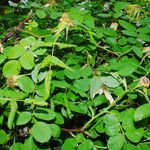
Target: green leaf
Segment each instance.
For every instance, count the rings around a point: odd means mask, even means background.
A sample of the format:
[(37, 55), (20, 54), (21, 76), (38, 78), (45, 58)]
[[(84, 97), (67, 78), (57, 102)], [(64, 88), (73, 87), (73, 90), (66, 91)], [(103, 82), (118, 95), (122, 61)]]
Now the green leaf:
[(60, 88), (64, 89), (68, 87), (69, 84), (65, 81), (52, 80), (52, 86), (59, 88)]
[(85, 140), (83, 133), (79, 133), (76, 135), (76, 139), (78, 143), (80, 143)]
[(41, 19), (45, 18), (46, 14), (43, 10), (36, 10), (36, 15)]
[(38, 149), (36, 145), (35, 141), (31, 135), (29, 138), (25, 139), (24, 146), (24, 150), (28, 150), (26, 149), (31, 150), (37, 150)]
[(30, 112), (24, 111), (25, 112), (20, 112), (17, 114), (16, 125), (24, 125), (28, 123), (31, 119), (31, 117), (32, 117)]
[(81, 80), (76, 80), (73, 84), (74, 87), (80, 90), (85, 92), (89, 90), (90, 79), (79, 79)]
[(118, 134), (120, 130), (120, 124), (118, 123), (119, 124), (109, 125), (105, 125), (105, 133), (110, 136), (114, 136)]
[(18, 142), (19, 143), (13, 143), (12, 147), (11, 145), (11, 150), (23, 150), (24, 148), (23, 144)]
[(36, 40), (36, 38), (32, 36), (29, 36), (25, 38), (20, 40), (20, 45), (24, 46), (22, 47), (27, 47), (31, 45), (35, 44)]
[(9, 129), (12, 129), (12, 127), (14, 123), (14, 121), (18, 107), (18, 105), (16, 101), (11, 101), (10, 103), (11, 109), (10, 113), (9, 113), (7, 125)]
[(4, 144), (7, 140), (7, 135), (5, 131), (1, 129), (0, 132), (0, 144)]
[(50, 63), (54, 63), (53, 64), (61, 67), (67, 69), (71, 71), (73, 71), (73, 69), (72, 69), (64, 63), (58, 58), (54, 56), (48, 55), (49, 56), (45, 57), (40, 66), (42, 68), (43, 68), (50, 64)]
[(126, 45), (128, 40), (126, 39), (128, 38), (121, 38), (118, 40), (118, 44), (121, 45)]
[(136, 29), (132, 24), (127, 22), (123, 20), (120, 20), (118, 21), (121, 26), (127, 30), (132, 32), (135, 31), (136, 31)]
[(135, 129), (134, 122), (134, 114), (135, 110), (133, 108), (129, 108), (131, 109), (128, 109), (120, 113), (119, 114), (119, 121), (123, 122), (122, 123), (122, 126), (124, 130), (128, 131), (133, 130)]
[(115, 88), (119, 86), (120, 84), (118, 80), (111, 76), (106, 76), (108, 77), (100, 77), (101, 82), (107, 86), (113, 88)]
[(51, 137), (51, 132), (48, 124), (43, 122), (36, 122), (31, 129), (31, 133), (35, 139), (37, 141), (41, 143), (44, 143), (49, 141)]
[(41, 62), (40, 67), (40, 68), (44, 68), (48, 65), (50, 64), (51, 60), (51, 55), (49, 55), (43, 58), (45, 59)]
[(49, 121), (54, 119), (56, 115), (55, 116), (55, 112), (50, 109), (42, 108), (38, 108), (34, 111), (33, 115), (37, 118), (42, 120)]
[(44, 99), (47, 100), (50, 95), (50, 90), (51, 82), (52, 74), (52, 70), (49, 70), (47, 73), (45, 80), (45, 86), (44, 95)]
[(102, 30), (104, 34), (108, 36), (115, 37), (117, 36), (117, 33), (113, 30), (109, 28), (106, 28)]
[(126, 132), (125, 134), (130, 141), (136, 143), (140, 142), (144, 134), (144, 129), (142, 128), (138, 129), (131, 130)]
[(93, 142), (90, 140), (86, 140), (84, 141), (78, 146), (78, 150), (91, 150), (93, 147)]
[(14, 59), (18, 58), (25, 53), (25, 48), (23, 46), (19, 45), (16, 45), (9, 50), (8, 58), (10, 59)]
[(134, 46), (132, 48), (135, 54), (140, 58), (144, 57), (143, 56), (143, 53), (141, 48)]
[(57, 124), (61, 124), (59, 125), (64, 124), (64, 119), (62, 115), (58, 113), (55, 113), (56, 115), (55, 123)]
[(142, 33), (138, 35), (138, 38), (146, 42), (150, 42), (150, 36), (146, 34), (142, 34)]
[(118, 124), (119, 122), (117, 116), (112, 114), (106, 114), (103, 118), (104, 123), (111, 126), (114, 125)]
[(85, 111), (78, 106), (74, 105), (76, 104), (69, 103), (69, 109), (73, 111), (78, 113), (85, 114)]
[(72, 138), (68, 138), (68, 140), (67, 138), (61, 148), (61, 150), (76, 150), (77, 143), (76, 139)]
[(91, 29), (95, 27), (94, 18), (93, 17), (89, 15), (85, 15), (84, 18), (85, 19), (83, 23), (89, 28)]
[(108, 101), (104, 95), (100, 95), (98, 96), (92, 100), (93, 103), (95, 107), (100, 105), (104, 103), (107, 103)]
[(3, 74), (5, 77), (9, 77), (14, 75), (18, 75), (20, 71), (21, 67), (19, 62), (16, 60), (10, 60), (12, 61), (8, 61), (3, 67)]
[(126, 35), (134, 37), (138, 36), (137, 35), (137, 33), (136, 32), (131, 30), (131, 31), (126, 30), (122, 30), (121, 32)]
[(51, 56), (51, 63), (55, 64), (53, 65), (58, 65), (60, 67), (64, 68), (68, 70), (73, 71), (73, 69), (68, 66), (64, 63), (58, 58), (54, 56)]
[(7, 57), (6, 56), (1, 54), (0, 57), (0, 64), (2, 64), (4, 62)]
[(51, 131), (51, 135), (55, 138), (58, 138), (59, 137), (61, 132), (61, 128), (56, 124), (50, 124), (49, 126)]
[(79, 79), (81, 76), (80, 72), (79, 71), (79, 70), (74, 69), (74, 71), (70, 71), (65, 69), (64, 73), (65, 73), (66, 76), (70, 79)]
[(87, 66), (87, 67), (82, 68), (79, 70), (82, 77), (84, 78), (88, 78), (92, 73), (92, 68)]
[(101, 88), (102, 84), (102, 83), (99, 77), (95, 76), (91, 79), (90, 86), (90, 95), (92, 99), (96, 96), (94, 95), (97, 94), (97, 91), (98, 93)]
[(116, 134), (118, 135), (109, 138), (107, 145), (109, 150), (121, 150), (123, 146), (125, 141), (124, 136), (120, 133)]
[(134, 114), (134, 119), (136, 122), (146, 118), (150, 117), (150, 103), (146, 104), (144, 104), (137, 108)]
[(130, 144), (125, 143), (123, 149), (124, 150), (134, 150), (138, 148), (136, 146), (129, 143)]
[(20, 77), (18, 81), (17, 81), (19, 86), (21, 90), (27, 93), (32, 93), (34, 90), (34, 83), (33, 82), (30, 78), (26, 76), (21, 76), (23, 77)]
[(25, 69), (29, 70), (33, 68), (35, 64), (34, 63), (34, 57), (32, 52), (29, 51), (27, 52), (23, 55), (21, 56), (20, 61), (21, 66)]

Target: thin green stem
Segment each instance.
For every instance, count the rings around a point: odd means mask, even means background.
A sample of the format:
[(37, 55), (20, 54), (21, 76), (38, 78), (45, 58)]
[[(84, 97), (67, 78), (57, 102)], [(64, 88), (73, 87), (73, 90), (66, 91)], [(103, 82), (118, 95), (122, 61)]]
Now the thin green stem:
[(118, 56), (120, 55), (116, 53), (112, 51), (111, 51), (104, 47), (97, 44), (98, 47), (108, 52), (117, 56)]
[(125, 91), (121, 94), (121, 95), (116, 98), (116, 100), (105, 109), (97, 114), (97, 115), (92, 118), (85, 124), (83, 128), (85, 129), (88, 128), (88, 127), (94, 120), (100, 116), (105, 115), (103, 114), (107, 113), (108, 110), (112, 108), (112, 107), (116, 105), (117, 102), (121, 100), (124, 95), (129, 91), (127, 90)]

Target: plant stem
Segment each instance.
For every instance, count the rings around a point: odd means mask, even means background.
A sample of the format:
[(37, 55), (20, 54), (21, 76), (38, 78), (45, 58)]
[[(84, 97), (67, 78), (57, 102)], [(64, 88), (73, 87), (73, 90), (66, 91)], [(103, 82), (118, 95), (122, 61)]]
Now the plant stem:
[(100, 112), (95, 116), (88, 121), (84, 126), (83, 128), (85, 129), (88, 128), (88, 127), (91, 123), (92, 122), (97, 118), (100, 116), (105, 115), (103, 114), (107, 113), (107, 111), (113, 107), (117, 102), (121, 100), (124, 95), (129, 91), (127, 90), (125, 91), (120, 95), (117, 97), (115, 101), (111, 104), (104, 110)]

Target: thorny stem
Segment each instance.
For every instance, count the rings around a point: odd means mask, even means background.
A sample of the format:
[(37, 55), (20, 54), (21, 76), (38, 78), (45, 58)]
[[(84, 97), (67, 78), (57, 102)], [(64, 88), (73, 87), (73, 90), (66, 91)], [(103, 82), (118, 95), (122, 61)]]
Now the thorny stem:
[(108, 110), (112, 108), (112, 107), (116, 105), (116, 103), (122, 99), (124, 95), (129, 91), (128, 90), (124, 91), (121, 95), (116, 98), (116, 100), (105, 109), (92, 118), (84, 125), (83, 129), (89, 128), (88, 127), (94, 120), (100, 116), (105, 115), (103, 114), (107, 113)]

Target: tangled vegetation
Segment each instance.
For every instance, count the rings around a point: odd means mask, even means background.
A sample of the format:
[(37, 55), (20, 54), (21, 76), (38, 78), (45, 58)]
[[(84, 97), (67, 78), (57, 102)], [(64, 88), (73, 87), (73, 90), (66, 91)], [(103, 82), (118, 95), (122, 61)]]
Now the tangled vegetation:
[(106, 1), (102, 0), (88, 0), (84, 1), (78, 0), (35, 0), (34, 2), (30, 0), (22, 0), (17, 2), (9, 1), (1, 1), (0, 4), (0, 69), (1, 74), (0, 81), (0, 149), (23, 150), (101, 150), (150, 150), (150, 124), (149, 120), (150, 114), (150, 19), (150, 3), (146, 0), (125, 0), (121, 1), (115, 0)]

